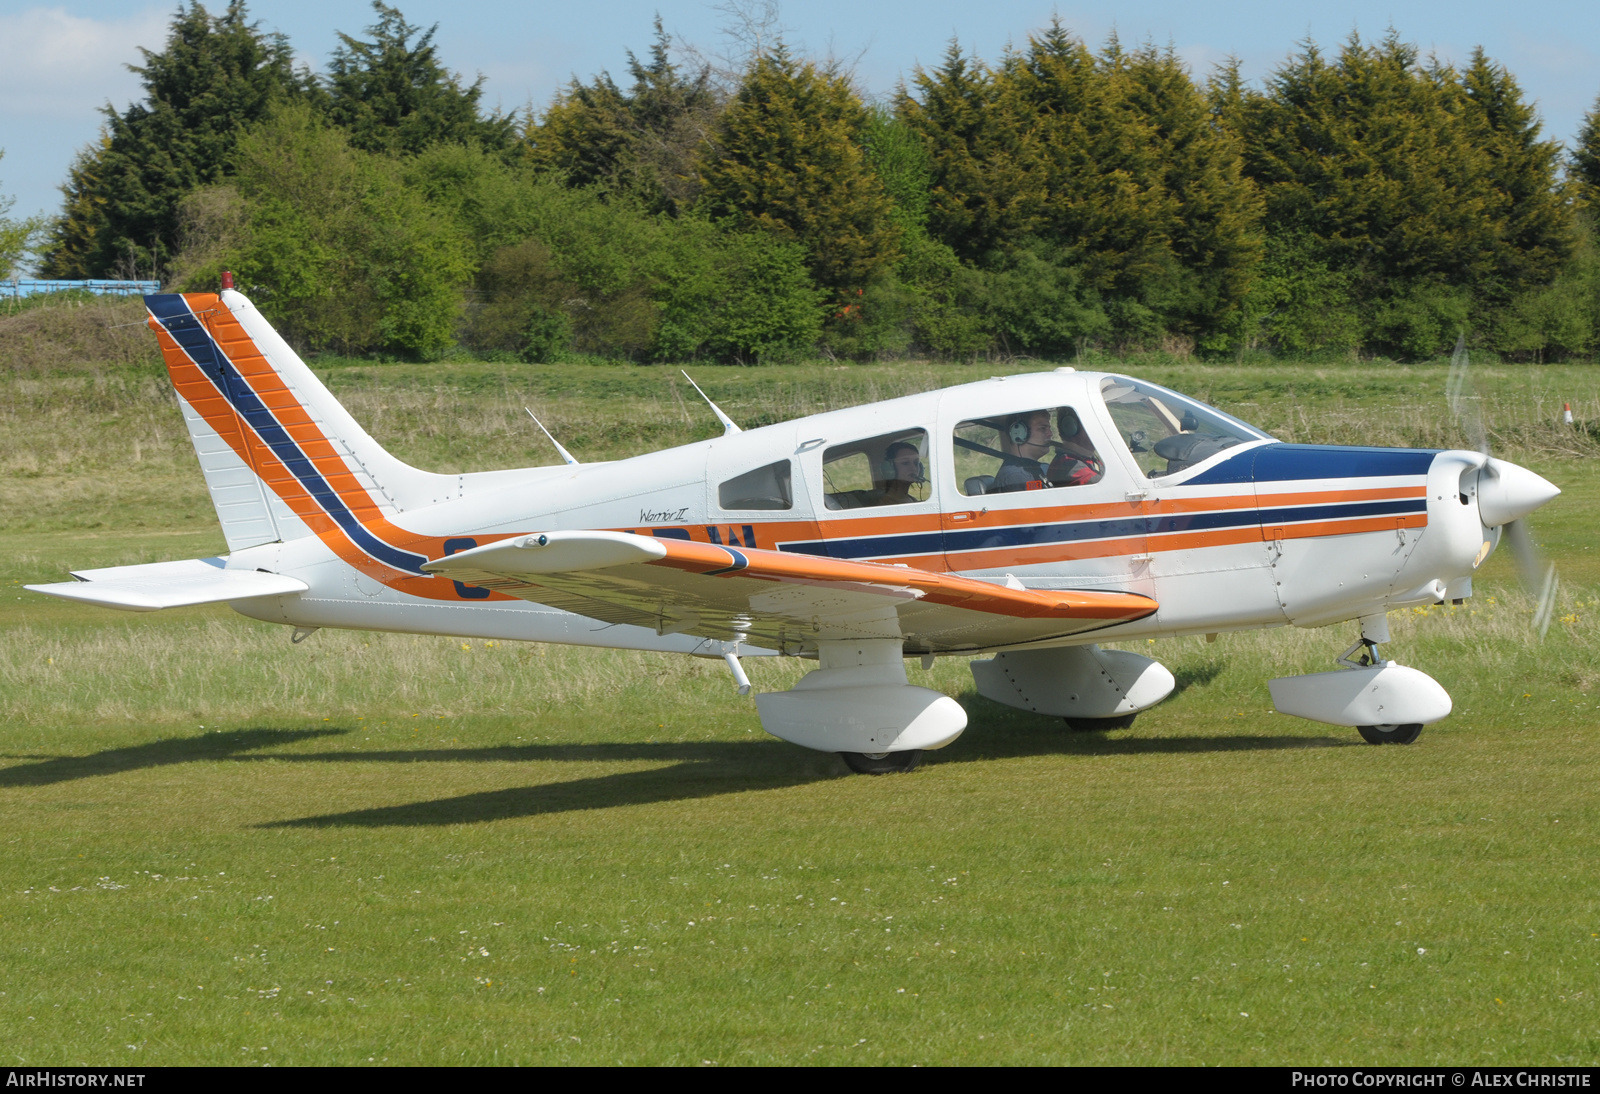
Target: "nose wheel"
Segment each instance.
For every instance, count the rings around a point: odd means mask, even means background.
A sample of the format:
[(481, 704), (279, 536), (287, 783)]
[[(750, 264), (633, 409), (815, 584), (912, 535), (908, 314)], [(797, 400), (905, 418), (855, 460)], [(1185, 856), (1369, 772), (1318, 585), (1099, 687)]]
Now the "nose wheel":
[(1370, 725), (1358, 726), (1358, 731), (1364, 740), (1372, 744), (1409, 744), (1415, 742), (1422, 732), (1423, 725), (1419, 723)]
[(909, 772), (919, 766), (923, 756), (923, 749), (914, 749), (894, 752), (878, 753), (841, 752), (839, 754), (850, 769), (855, 773), (877, 775)]

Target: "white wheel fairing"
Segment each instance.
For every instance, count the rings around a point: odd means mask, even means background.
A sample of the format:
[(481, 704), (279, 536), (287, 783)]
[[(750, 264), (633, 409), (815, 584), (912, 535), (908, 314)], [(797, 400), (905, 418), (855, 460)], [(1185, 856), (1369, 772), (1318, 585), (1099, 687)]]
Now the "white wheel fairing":
[(1390, 661), (1372, 666), (1269, 680), (1269, 688), (1275, 707), (1279, 712), (1335, 725), (1351, 727), (1384, 725), (1429, 724), (1447, 717), (1454, 706), (1446, 690), (1425, 673)]

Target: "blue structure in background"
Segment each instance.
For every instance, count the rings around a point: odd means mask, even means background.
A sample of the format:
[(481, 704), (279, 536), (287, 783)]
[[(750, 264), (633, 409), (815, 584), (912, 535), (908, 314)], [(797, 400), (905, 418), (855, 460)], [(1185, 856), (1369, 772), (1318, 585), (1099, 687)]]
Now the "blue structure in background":
[(160, 293), (160, 281), (106, 280), (52, 280), (23, 278), (0, 282), (0, 298), (17, 298), (40, 294), (75, 290), (104, 295), (134, 295), (138, 296)]

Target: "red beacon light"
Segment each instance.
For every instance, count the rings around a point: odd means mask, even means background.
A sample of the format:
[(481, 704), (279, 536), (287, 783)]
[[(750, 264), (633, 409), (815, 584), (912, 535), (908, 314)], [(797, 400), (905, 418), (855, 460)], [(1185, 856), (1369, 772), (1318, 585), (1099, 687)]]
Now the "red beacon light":
[(221, 276), (221, 289), (226, 291), (234, 289), (234, 280), (232, 272), (224, 270)]

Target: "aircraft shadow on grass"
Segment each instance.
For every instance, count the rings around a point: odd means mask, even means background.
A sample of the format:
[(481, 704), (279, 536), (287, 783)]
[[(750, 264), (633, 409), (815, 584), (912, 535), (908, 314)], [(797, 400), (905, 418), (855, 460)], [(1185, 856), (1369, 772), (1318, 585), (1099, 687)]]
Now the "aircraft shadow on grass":
[[(369, 809), (321, 815), (263, 825), (270, 828), (397, 827), (448, 825), (702, 798), (737, 793), (779, 789), (850, 776), (841, 760), (826, 754), (805, 752), (778, 741), (576, 746), (535, 746), (383, 753), (277, 753), (263, 759), (317, 762), (421, 762), (678, 760), (672, 766)], [(1338, 738), (1276, 735), (1120, 739), (1101, 733), (1071, 733), (1019, 717), (1016, 728), (982, 727), (990, 732), (967, 734), (926, 761), (935, 764), (982, 762), (1047, 755), (1124, 756), (1338, 747), (1351, 743)]]
[[(236, 759), (240, 754), (315, 738), (343, 734), (345, 730), (323, 729), (290, 730), (254, 728), (233, 731), (215, 732), (193, 737), (171, 738), (79, 756), (58, 756), (0, 769), (0, 789), (40, 786), (175, 764)], [(31, 759), (35, 757), (4, 757)]]
[[(338, 764), (567, 762), (580, 763), (652, 762), (666, 766), (382, 807), (318, 815), (266, 824), (262, 828), (429, 827), (698, 799), (738, 793), (781, 789), (850, 776), (837, 756), (800, 750), (774, 739), (745, 742), (666, 742), (502, 745), (478, 748), (428, 748), (346, 752), (264, 752), (260, 750), (355, 732), (338, 728), (295, 730), (253, 728), (157, 741), (75, 757), (59, 756), (0, 769), (0, 789), (33, 787), (188, 762), (249, 762)], [(1119, 756), (1197, 754), (1346, 746), (1356, 742), (1325, 736), (1238, 734), (1159, 738), (1073, 732), (1055, 723), (966, 695), (962, 700), (973, 713), (974, 727), (949, 747), (928, 756), (928, 764), (989, 762), (1048, 755)]]

